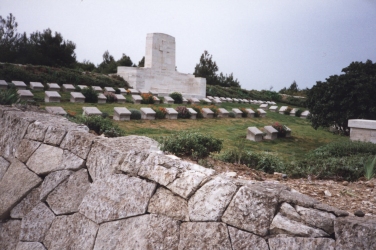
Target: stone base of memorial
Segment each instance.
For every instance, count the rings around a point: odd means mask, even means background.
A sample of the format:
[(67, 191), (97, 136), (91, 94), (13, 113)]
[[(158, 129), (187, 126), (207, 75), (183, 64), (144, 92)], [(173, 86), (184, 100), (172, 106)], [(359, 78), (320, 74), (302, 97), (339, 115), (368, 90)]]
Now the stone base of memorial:
[(60, 102), (61, 97), (57, 91), (45, 91), (45, 101), (46, 103), (53, 102)]
[(156, 113), (153, 109), (149, 108), (142, 108), (140, 109), (141, 113), (141, 119), (146, 120), (154, 120), (155, 118)]
[(376, 143), (376, 120), (353, 119), (352, 119), (348, 121), (348, 125), (350, 128), (350, 140), (355, 141), (359, 141)]
[(197, 113), (194, 109), (190, 108), (187, 108), (187, 109), (191, 116), (190, 115), (190, 119), (197, 119)]
[(248, 127), (247, 130), (247, 137), (246, 135), (247, 140), (256, 141), (256, 142), (261, 141), (262, 141), (263, 137), (263, 133), (258, 128), (254, 127)]
[(116, 120), (122, 121), (126, 120), (130, 120), (130, 117), (131, 113), (127, 108), (123, 107), (116, 107), (114, 108), (114, 112), (113, 119)]

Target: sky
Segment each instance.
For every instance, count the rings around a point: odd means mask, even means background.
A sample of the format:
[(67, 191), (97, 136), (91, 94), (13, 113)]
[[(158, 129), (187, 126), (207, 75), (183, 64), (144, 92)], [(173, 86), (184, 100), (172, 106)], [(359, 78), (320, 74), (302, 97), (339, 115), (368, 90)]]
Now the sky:
[(164, 33), (175, 37), (176, 45), (176, 65), (179, 72), (192, 74), (201, 54), (206, 50), (212, 55), (219, 68), (218, 73), (233, 74), (239, 81), (242, 88), (260, 90), (265, 89), (278, 91), (296, 81), (300, 89), (311, 88), (318, 81), (323, 81), (331, 75), (338, 74), (353, 61), (365, 61), (369, 59), (376, 63), (376, 0), (188, 0), (38, 0), (0, 0), (0, 15), (4, 18), (11, 13), (15, 16), (18, 23), (18, 32), (28, 34), (49, 28), (54, 32), (59, 32), (65, 40), (73, 41), (76, 45), (75, 53), (78, 61), (88, 60), (97, 65), (102, 62), (102, 55), (107, 49), (117, 61), (125, 52), (136, 65), (145, 54), (145, 41), (147, 33)]

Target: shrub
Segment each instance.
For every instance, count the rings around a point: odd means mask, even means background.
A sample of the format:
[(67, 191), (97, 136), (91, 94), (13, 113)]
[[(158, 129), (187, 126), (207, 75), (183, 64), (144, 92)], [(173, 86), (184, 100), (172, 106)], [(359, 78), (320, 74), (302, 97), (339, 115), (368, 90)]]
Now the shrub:
[(296, 109), (295, 115), (296, 117), (300, 117), (302, 112), (301, 108), (300, 110), (299, 108), (297, 111)]
[[(81, 92), (82, 89), (77, 85), (73, 86), (75, 87), (75, 92)], [(47, 87), (46, 85), (45, 88)]]
[(97, 103), (98, 101), (98, 94), (91, 86), (87, 88), (85, 88), (81, 91), (82, 93), (85, 97), (85, 102), (90, 103)]
[(191, 115), (188, 110), (185, 106), (178, 106), (176, 109), (176, 110), (178, 113), (178, 118), (183, 119), (188, 119), (192, 116)]
[(200, 106), (196, 105), (192, 105), (192, 106), (191, 108), (195, 110), (197, 113), (196, 118), (199, 119), (203, 118), (202, 109)]
[(280, 124), (277, 122), (276, 122), (271, 126), (278, 131), (278, 136), (279, 138), (283, 138), (287, 136), (286, 135), (287, 129), (285, 125)]
[(291, 107), (287, 107), (287, 108), (284, 112), (285, 115), (290, 115), (290, 113), (292, 109)]
[(15, 103), (18, 102), (19, 98), (19, 96), (16, 88), (8, 88), (10, 89), (0, 90), (0, 105), (10, 105)]
[(154, 99), (152, 94), (148, 93), (142, 93), (141, 95), (142, 99), (141, 103), (144, 104), (154, 104)]
[(174, 98), (174, 103), (177, 104), (182, 104), (183, 102), (183, 97), (181, 93), (177, 92), (174, 92), (169, 95), (173, 100)]
[(212, 105), (208, 108), (212, 111), (213, 111), (214, 114), (213, 115), (214, 118), (218, 117), (219, 111), (218, 112), (218, 107), (217, 107), (213, 105)]
[(240, 108), (240, 109), (242, 112), (242, 117), (245, 118), (248, 116), (248, 113), (245, 108)]
[(140, 120), (141, 118), (141, 112), (139, 110), (133, 109), (129, 109), (130, 113), (131, 111), (130, 119), (133, 120)]
[(260, 111), (256, 110), (254, 114), (254, 118), (255, 116), (256, 118), (261, 116), (261, 115)]
[(228, 116), (230, 117), (228, 118), (235, 118), (236, 116), (234, 112), (232, 111), (230, 111)]
[(115, 94), (111, 92), (105, 92), (104, 95), (106, 96), (107, 102), (108, 103), (112, 103), (117, 101), (117, 98)]
[(85, 124), (91, 130), (95, 131), (99, 135), (103, 134), (108, 137), (117, 137), (122, 136), (125, 134), (123, 130), (120, 129), (117, 125), (113, 124), (111, 120), (106, 118), (104, 118), (101, 116), (84, 116), (80, 115), (70, 119), (73, 122)]
[(222, 141), (213, 137), (209, 135), (205, 135), (198, 132), (185, 131), (181, 131), (177, 133), (168, 137), (162, 139), (161, 146), (161, 150), (169, 152), (178, 156), (191, 156), (192, 158), (197, 160), (201, 158), (207, 157), (212, 152), (220, 152), (222, 148)]
[(121, 92), (119, 88), (115, 87), (114, 90), (115, 90), (115, 94), (121, 94)]
[(165, 119), (167, 112), (165, 108), (161, 107), (154, 107), (156, 108), (151, 108), (156, 112), (155, 117), (157, 119)]
[(364, 175), (367, 180), (369, 180), (373, 178), (375, 172), (376, 160), (376, 155), (373, 159), (369, 159), (364, 166), (364, 173), (365, 171)]

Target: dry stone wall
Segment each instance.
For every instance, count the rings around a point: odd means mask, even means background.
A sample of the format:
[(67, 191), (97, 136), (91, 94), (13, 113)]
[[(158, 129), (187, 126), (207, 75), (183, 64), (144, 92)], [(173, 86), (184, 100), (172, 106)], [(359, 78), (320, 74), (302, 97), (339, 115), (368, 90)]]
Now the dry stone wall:
[(277, 183), (248, 181), (227, 177), (214, 171), (163, 153), (157, 150), (157, 142), (149, 138), (138, 136), (111, 138), (98, 137), (89, 133), (86, 127), (71, 123), (63, 117), (37, 112), (26, 112), (10, 107), (0, 106), (0, 249), (234, 249), (376, 249), (376, 219), (349, 216), (347, 212), (320, 203), (316, 200)]

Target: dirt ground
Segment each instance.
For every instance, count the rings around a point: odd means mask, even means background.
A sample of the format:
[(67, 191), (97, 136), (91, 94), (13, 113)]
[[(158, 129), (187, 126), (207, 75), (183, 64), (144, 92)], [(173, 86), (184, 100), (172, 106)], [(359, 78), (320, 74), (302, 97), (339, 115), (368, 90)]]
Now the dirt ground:
[(316, 180), (308, 178), (292, 179), (288, 177), (284, 179), (281, 174), (267, 174), (261, 171), (251, 169), (244, 165), (227, 163), (210, 159), (208, 159), (208, 163), (213, 166), (213, 169), (221, 173), (236, 172), (236, 178), (263, 181), (271, 181), (286, 185), (302, 193), (310, 196), (318, 200), (323, 203), (333, 206), (346, 211), (352, 214), (356, 211), (360, 210), (367, 215), (376, 217), (376, 179), (374, 178), (369, 181), (363, 180), (359, 180), (355, 182), (338, 181), (330, 180)]

